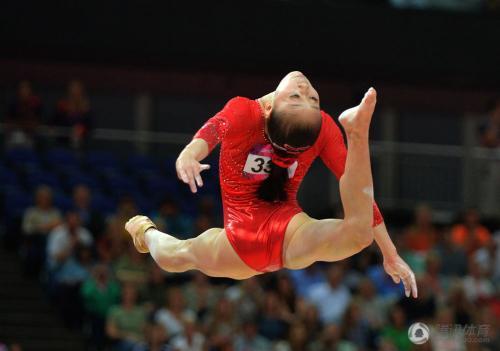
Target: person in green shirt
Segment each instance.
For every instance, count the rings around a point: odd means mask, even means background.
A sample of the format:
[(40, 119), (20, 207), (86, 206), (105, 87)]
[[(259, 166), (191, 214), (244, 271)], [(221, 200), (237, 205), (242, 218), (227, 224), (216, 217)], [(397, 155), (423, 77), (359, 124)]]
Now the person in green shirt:
[(109, 311), (107, 318), (106, 327), (107, 336), (116, 342), (114, 344), (114, 349), (118, 351), (128, 351), (139, 345), (144, 345), (145, 337), (145, 331), (147, 324), (147, 312), (145, 308), (136, 304), (137, 298), (137, 290), (132, 284), (125, 284), (122, 289), (122, 301), (120, 305), (113, 306)]
[(392, 309), (390, 313), (390, 319), (391, 323), (381, 330), (381, 338), (385, 341), (392, 343), (398, 351), (410, 351), (412, 348), (412, 344), (408, 337), (408, 328), (406, 324), (406, 317), (403, 310), (400, 306), (395, 305)]
[(119, 283), (112, 279), (109, 268), (104, 264), (98, 264), (93, 268), (92, 275), (83, 283), (80, 291), (82, 298), (86, 314), (91, 330), (91, 340), (93, 344), (97, 345), (99, 349), (103, 348), (105, 341), (105, 324), (106, 318), (111, 307), (119, 303), (120, 299), (120, 288)]

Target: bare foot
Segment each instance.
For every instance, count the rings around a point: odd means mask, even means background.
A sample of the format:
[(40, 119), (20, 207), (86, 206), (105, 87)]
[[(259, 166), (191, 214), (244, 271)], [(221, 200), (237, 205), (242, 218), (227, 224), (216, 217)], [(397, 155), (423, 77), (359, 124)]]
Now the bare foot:
[(370, 88), (365, 94), (360, 104), (343, 112), (339, 117), (339, 121), (348, 136), (355, 134), (363, 136), (368, 135), (369, 127), (376, 103), (376, 91), (374, 88)]

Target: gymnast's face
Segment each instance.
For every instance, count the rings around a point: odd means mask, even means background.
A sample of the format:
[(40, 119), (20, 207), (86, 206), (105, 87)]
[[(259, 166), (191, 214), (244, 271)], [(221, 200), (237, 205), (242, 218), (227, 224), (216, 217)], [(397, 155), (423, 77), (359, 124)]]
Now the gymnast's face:
[(305, 114), (315, 113), (316, 115), (320, 107), (319, 95), (310, 82), (300, 71), (294, 71), (287, 74), (281, 81), (276, 89), (274, 98), (273, 109), (286, 109), (300, 111)]

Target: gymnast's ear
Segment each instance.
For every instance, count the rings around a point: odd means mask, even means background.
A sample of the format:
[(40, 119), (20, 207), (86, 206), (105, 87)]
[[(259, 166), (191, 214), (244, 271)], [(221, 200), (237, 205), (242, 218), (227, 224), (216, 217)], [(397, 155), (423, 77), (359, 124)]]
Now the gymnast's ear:
[(270, 117), (272, 113), (273, 107), (272, 103), (268, 102), (267, 101), (264, 105), (264, 116), (266, 119), (270, 118)]

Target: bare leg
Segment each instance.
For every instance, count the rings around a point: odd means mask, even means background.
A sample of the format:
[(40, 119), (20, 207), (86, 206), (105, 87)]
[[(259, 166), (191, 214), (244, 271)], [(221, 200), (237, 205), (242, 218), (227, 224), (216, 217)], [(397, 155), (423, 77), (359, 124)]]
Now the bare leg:
[(224, 229), (213, 228), (192, 239), (180, 240), (168, 234), (159, 231), (153, 228), (147, 229), (144, 234), (144, 229), (154, 224), (145, 216), (136, 216), (127, 222), (126, 229), (132, 235), (136, 248), (142, 253), (150, 252), (153, 258), (162, 269), (171, 272), (183, 272), (188, 270), (197, 269), (208, 275), (216, 277), (226, 277), (236, 279), (244, 279), (260, 273), (253, 270), (244, 263), (235, 252), (228, 240)]
[(284, 246), (284, 255), (285, 267), (293, 269), (305, 268), (316, 261), (335, 261), (351, 256), (372, 243), (373, 239), (373, 232), (371, 227), (373, 219), (373, 184), (371, 170), (368, 137), (369, 126), (376, 102), (376, 93), (374, 89), (370, 89), (365, 95), (360, 105), (344, 112), (339, 119), (344, 128), (347, 137), (348, 151), (344, 175), (340, 178), (340, 192), (345, 216), (343, 220), (333, 219), (315, 220), (302, 213), (295, 216), (288, 226)]

